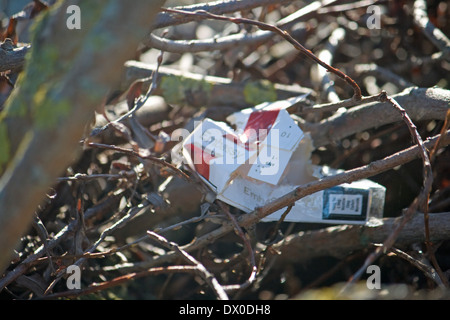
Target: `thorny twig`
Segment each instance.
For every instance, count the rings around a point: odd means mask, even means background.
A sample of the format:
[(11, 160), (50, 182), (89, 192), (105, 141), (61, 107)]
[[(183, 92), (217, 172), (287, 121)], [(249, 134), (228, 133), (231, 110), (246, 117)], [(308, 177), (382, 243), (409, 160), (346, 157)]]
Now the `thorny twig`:
[(356, 82), (351, 78), (338, 69), (335, 68), (327, 64), (321, 60), (292, 37), (288, 32), (281, 29), (279, 27), (255, 20), (244, 18), (228, 17), (226, 16), (216, 15), (203, 10), (199, 10), (192, 12), (173, 9), (162, 9), (166, 12), (198, 16), (218, 20), (227, 21), (238, 24), (248, 24), (256, 26), (261, 29), (271, 31), (281, 36), (290, 43), (298, 50), (305, 55), (332, 73), (343, 79), (346, 82), (353, 88), (354, 92), (353, 98), (357, 101), (362, 98), (361, 90)]
[[(449, 285), (447, 278), (441, 269), (437, 261), (436, 257), (434, 253), (435, 249), (433, 247), (432, 241), (430, 240), (429, 219), (429, 207), (428, 205), (430, 197), (431, 191), (430, 187), (427, 197), (423, 212), (424, 212), (424, 218), (425, 238), (425, 242), (427, 249), (427, 253), (434, 267), (445, 287), (448, 287)], [(432, 164), (435, 158), (436, 153), (440, 146), (440, 140), (439, 138), (434, 147), (431, 149), (429, 155), (430, 161)], [(445, 120), (440, 132), (441, 136), (445, 132), (446, 132), (450, 124), (450, 110), (448, 110)]]
[[(400, 222), (387, 239), (383, 243), (383, 245), (376, 248), (376, 250), (367, 257), (362, 267), (350, 278), (349, 283), (353, 283), (358, 280), (367, 267), (375, 261), (379, 256), (383, 254), (393, 246), (397, 237), (404, 226), (413, 216), (418, 210), (426, 208), (429, 194), (431, 191), (433, 179), (431, 165), (427, 150), (418, 132), (416, 127), (407, 113), (393, 98), (386, 96), (386, 100), (400, 113), (409, 130), (412, 137), (419, 149), (419, 154), (422, 159), (423, 165), (423, 188), (419, 195), (414, 200), (404, 213)], [(445, 277), (440, 280), (445, 281)]]
[[(241, 0), (239, 1), (229, 1), (225, 2), (221, 1), (216, 1), (208, 3), (193, 4), (193, 5), (173, 8), (176, 9), (193, 12), (200, 10), (207, 11), (218, 15), (248, 10), (258, 7), (265, 6), (273, 4), (273, 0)], [(197, 20), (202, 17), (194, 15), (185, 15), (181, 17), (172, 15), (168, 12), (162, 12), (158, 14), (157, 19), (153, 26), (153, 29), (166, 28), (164, 27), (173, 26), (179, 24), (183, 24), (192, 21)], [(324, 6), (336, 2), (336, 0), (318, 0), (320, 1), (315, 1), (301, 9), (304, 11), (311, 13)], [(291, 2), (291, 0), (278, 0), (276, 4), (283, 4)]]
[[(261, 44), (272, 38), (274, 32), (270, 31), (260, 30), (254, 33), (246, 34), (241, 33), (208, 39), (196, 40), (173, 40), (165, 39), (153, 34), (143, 41), (146, 46), (170, 52), (176, 52), (180, 53), (222, 50), (242, 45), (249, 46)], [(279, 20), (274, 25), (281, 29), (287, 29), (296, 22), (300, 21), (307, 17), (316, 10), (318, 6), (335, 1), (324, 1), (320, 2), (316, 1)], [(222, 14), (227, 12), (216, 12), (210, 8), (204, 8), (206, 11), (217, 14)], [(183, 8), (174, 8), (176, 9), (189, 10), (185, 7)], [(193, 7), (190, 7), (189, 11), (193, 11)], [(196, 8), (195, 10), (200, 10), (200, 8)], [(192, 16), (187, 16), (183, 18), (191, 17)], [(244, 1), (238, 2), (243, 3)]]

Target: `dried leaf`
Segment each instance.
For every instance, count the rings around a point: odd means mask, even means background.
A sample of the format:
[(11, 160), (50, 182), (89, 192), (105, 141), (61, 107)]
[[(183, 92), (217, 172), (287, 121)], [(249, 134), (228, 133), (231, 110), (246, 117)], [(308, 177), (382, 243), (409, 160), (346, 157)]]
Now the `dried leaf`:
[(48, 5), (46, 3), (39, 0), (35, 0), (27, 4), (23, 9), (23, 10), (17, 13), (10, 17), (9, 23), (7, 28), (4, 34), (0, 35), (0, 40), (5, 40), (3, 39), (10, 38), (16, 45), (19, 40), (19, 34), (17, 34), (17, 26), (19, 21), (24, 21), (33, 19), (37, 15), (41, 12), (48, 9)]

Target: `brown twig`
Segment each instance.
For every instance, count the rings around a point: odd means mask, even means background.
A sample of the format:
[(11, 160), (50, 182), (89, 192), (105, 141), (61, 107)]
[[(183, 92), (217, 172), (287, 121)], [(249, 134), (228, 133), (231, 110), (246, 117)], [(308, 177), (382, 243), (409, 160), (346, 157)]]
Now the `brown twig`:
[[(107, 236), (111, 234), (117, 229), (122, 227), (137, 215), (141, 213), (148, 208), (152, 204), (146, 200), (137, 206), (130, 209), (128, 211), (122, 218), (117, 221), (111, 226), (102, 231), (100, 236), (86, 251), (86, 253), (93, 253), (97, 248), (104, 240)], [(53, 288), (56, 284), (59, 281), (66, 271), (66, 268), (61, 268), (56, 274), (54, 279), (47, 288), (44, 294), (48, 294)], [(85, 258), (83, 256), (73, 263), (73, 265), (81, 266), (85, 262)]]
[[(398, 112), (387, 102), (376, 102), (349, 109), (341, 114), (336, 114), (317, 123), (300, 122), (300, 126), (303, 131), (309, 131), (314, 142), (315, 148), (337, 142), (346, 137), (355, 133), (393, 123), (402, 120)], [(438, 120), (444, 119), (448, 109), (450, 108), (450, 90), (438, 88), (418, 88), (412, 87), (392, 96), (397, 102), (405, 108), (408, 114), (413, 121), (429, 120), (433, 119)]]
[[(333, 103), (340, 101), (339, 97), (334, 87), (334, 82), (330, 78), (328, 73), (328, 69), (318, 68), (320, 67), (316, 66), (311, 68), (311, 78), (318, 82), (320, 87), (320, 91), (325, 101)], [(337, 48), (342, 41), (344, 40), (345, 36), (345, 29), (341, 28), (336, 28), (331, 34), (327, 40), (325, 45), (323, 49), (317, 55), (320, 60), (329, 65), (331, 65)]]
[[(145, 46), (171, 52), (183, 53), (190, 52), (198, 52), (205, 51), (222, 50), (242, 45), (248, 46), (259, 45), (273, 37), (273, 32), (269, 31), (260, 30), (256, 32), (248, 34), (236, 34), (220, 37), (215, 37), (210, 39), (194, 40), (171, 40), (162, 38), (153, 34), (142, 41)], [(283, 18), (274, 24), (281, 29), (291, 28), (289, 27), (295, 23), (304, 20), (317, 10), (321, 5), (336, 1), (332, 1), (316, 1)], [(191, 7), (175, 8), (189, 11), (202, 10), (208, 11), (217, 14), (229, 13), (234, 11), (229, 11), (225, 12), (217, 10), (211, 10), (211, 8), (202, 8), (198, 7), (194, 10), (192, 5)], [(230, 7), (239, 3), (241, 4), (246, 1), (239, 1), (241, 2), (227, 3)], [(160, 13), (163, 15), (168, 13)], [(254, 2), (249, 0), (249, 3)], [(183, 18), (189, 18), (189, 16)]]
[(122, 276), (117, 277), (113, 279), (99, 283), (95, 283), (84, 289), (72, 290), (49, 294), (37, 299), (38, 300), (46, 300), (62, 298), (74, 298), (90, 294), (104, 290), (120, 285), (122, 285), (130, 281), (140, 278), (152, 275), (179, 273), (198, 273), (196, 266), (167, 266), (165, 267), (159, 267), (151, 268), (147, 270), (139, 272), (127, 274)]
[(74, 232), (77, 225), (77, 221), (73, 221), (68, 225), (66, 226), (50, 240), (47, 242), (47, 246), (41, 245), (34, 253), (30, 255), (23, 261), (13, 270), (5, 275), (0, 281), (0, 291), (2, 291), (5, 287), (27, 271), (30, 266), (34, 265), (37, 260), (44, 255), (47, 251), (52, 249), (58, 245), (62, 241), (67, 238), (68, 235)]
[[(41, 256), (56, 247), (69, 236), (75, 233), (79, 225), (77, 220), (73, 220), (63, 228), (51, 239), (47, 240), (46, 246), (42, 245), (35, 250), (34, 253), (25, 258), (22, 262), (11, 271), (6, 274), (0, 281), (0, 291), (19, 277), (27, 272), (29, 268), (34, 266), (35, 264), (47, 260)], [(98, 211), (103, 211), (106, 204), (102, 202), (95, 206), (89, 209), (85, 213), (85, 219), (90, 219), (97, 214)], [(122, 196), (120, 193), (107, 198), (106, 208), (111, 210), (112, 206), (117, 205)], [(75, 258), (73, 259), (86, 258), (91, 258), (90, 254), (87, 253), (82, 255), (69, 255), (57, 257), (52, 256), (51, 259), (63, 259), (67, 256), (68, 259)]]
[(362, 98), (361, 90), (356, 82), (351, 78), (338, 69), (335, 68), (327, 64), (321, 60), (292, 37), (288, 32), (281, 29), (279, 27), (255, 20), (244, 18), (229, 17), (213, 14), (203, 10), (198, 10), (191, 12), (182, 10), (170, 9), (162, 9), (166, 12), (187, 15), (196, 16), (230, 22), (237, 24), (247, 24), (256, 26), (262, 30), (269, 30), (281, 36), (295, 47), (299, 51), (323, 67), (330, 72), (341, 78), (353, 88), (354, 93), (353, 98), (357, 101)]
[(54, 267), (50, 257), (52, 257), (50, 250), (48, 247), (48, 241), (49, 235), (47, 230), (45, 226), (37, 214), (36, 214), (32, 224), (33, 228), (35, 229), (41, 240), (46, 254), (49, 259), (49, 265), (52, 271), (54, 271)]
[[(221, 1), (216, 1), (208, 3), (202, 3), (179, 7), (175, 7), (174, 9), (193, 12), (194, 11), (202, 10), (217, 14), (224, 14), (247, 10), (263, 6), (274, 5), (273, 0), (241, 0), (239, 1), (229, 1), (225, 2)], [(153, 29), (163, 28), (201, 19), (203, 17), (196, 16), (194, 15), (186, 16), (173, 15), (167, 12), (159, 13), (155, 22), (152, 26)], [(323, 6), (336, 2), (336, 0), (318, 0), (320, 1), (315, 1), (301, 9), (304, 11), (297, 13), (300, 15), (304, 15), (304, 13), (312, 13), (314, 12)], [(290, 3), (292, 0), (277, 0), (278, 5)]]
[[(431, 261), (434, 267), (444, 286), (448, 288), (449, 284), (447, 278), (441, 269), (437, 261), (435, 254), (435, 249), (433, 248), (433, 244), (430, 239), (429, 220), (429, 208), (428, 204), (430, 199), (431, 187), (427, 195), (426, 204), (423, 211), (424, 213), (425, 242), (427, 250), (427, 254)], [(440, 146), (440, 139), (438, 139), (434, 147), (430, 151), (429, 157), (431, 163), (433, 163), (436, 153)], [(441, 134), (447, 131), (450, 124), (450, 109), (449, 109), (446, 116), (445, 120), (440, 132)]]
[(227, 291), (236, 290), (241, 290), (246, 288), (251, 285), (254, 281), (256, 277), (257, 268), (256, 263), (254, 252), (252, 248), (249, 240), (246, 235), (242, 229), (239, 225), (236, 219), (229, 211), (226, 207), (224, 203), (218, 201), (219, 205), (222, 210), (227, 216), (231, 222), (234, 228), (240, 237), (243, 241), (246, 248), (250, 256), (250, 261), (252, 269), (251, 273), (249, 277), (243, 284), (237, 285), (228, 285), (223, 288)]
[(292, 209), (293, 205), (289, 205), (283, 213), (270, 233), (267, 240), (265, 242), (269, 244), (275, 241), (282, 222), (284, 221), (285, 217), (289, 214)]
[[(376, 222), (368, 226), (354, 225), (346, 225), (332, 226), (315, 230), (300, 231), (286, 237), (283, 241), (272, 246), (279, 253), (272, 258), (277, 258), (277, 265), (274, 267), (279, 267), (291, 262), (299, 263), (303, 263), (312, 259), (326, 256), (333, 257), (337, 259), (343, 259), (353, 252), (360, 251), (368, 248), (368, 245), (382, 243), (395, 229), (399, 222), (400, 218), (383, 218)], [(417, 213), (403, 229), (396, 241), (395, 245), (399, 247), (404, 247), (414, 243), (423, 242), (425, 238), (423, 231), (423, 217), (421, 213)], [(450, 239), (450, 212), (442, 212), (430, 214), (430, 229), (436, 241), (442, 241)]]
[(436, 144), (430, 150), (430, 156), (429, 154), (430, 159), (431, 163), (432, 161), (433, 163), (438, 150), (441, 146), (441, 145), (440, 141), (442, 137), (448, 129), (450, 126), (450, 108), (447, 112), (444, 122), (443, 126), (441, 127), (439, 139), (438, 137)]
[[(285, 195), (270, 202), (264, 206), (256, 209), (250, 213), (240, 216), (237, 220), (241, 227), (249, 227), (260, 221), (263, 218), (274, 212), (283, 208), (306, 196), (325, 189), (344, 183), (348, 183), (373, 176), (389, 170), (409, 162), (419, 157), (421, 152), (420, 147), (416, 145), (379, 160), (371, 162), (370, 164), (356, 168), (331, 176), (324, 177), (320, 180), (312, 182), (302, 185)], [(229, 223), (202, 236), (198, 237), (191, 243), (182, 248), (189, 252), (203, 247), (230, 232), (235, 228)], [(135, 264), (132, 268), (148, 268), (156, 264), (171, 261), (175, 255), (166, 254), (165, 256), (156, 257), (150, 261)], [(428, 149), (434, 146), (439, 136), (434, 136), (423, 143)], [(441, 146), (450, 144), (450, 131), (447, 131), (445, 135), (441, 139)], [(128, 266), (124, 266), (123, 269), (128, 271)]]
[(306, 114), (314, 112), (332, 112), (337, 110), (341, 108), (349, 108), (372, 102), (379, 102), (386, 93), (383, 91), (378, 94), (371, 96), (366, 97), (362, 97), (360, 100), (356, 101), (352, 98), (335, 102), (328, 103), (315, 105), (311, 107), (302, 108), (299, 112), (301, 115)]
[(210, 286), (213, 290), (217, 297), (221, 300), (228, 300), (228, 297), (223, 287), (219, 283), (215, 277), (199, 262), (176, 244), (167, 240), (163, 237), (153, 232), (149, 231), (147, 233), (150, 238), (155, 240), (169, 249), (172, 250), (188, 262), (193, 264), (195, 267), (195, 269)]
[(439, 286), (445, 288), (446, 286), (442, 280), (442, 276), (438, 274), (434, 268), (414, 258), (408, 254), (397, 248), (391, 248), (390, 251), (393, 254), (409, 262), (423, 272), (426, 276), (432, 280)]
[(164, 168), (168, 168), (172, 173), (190, 182), (189, 176), (179, 169), (170, 163), (167, 162), (163, 159), (152, 156), (148, 154), (142, 154), (136, 151), (112, 145), (96, 143), (92, 142), (87, 142), (87, 146), (95, 148), (107, 149), (117, 151), (129, 155), (147, 160), (154, 164), (155, 164)]
[[(376, 250), (367, 257), (362, 267), (349, 279), (348, 283), (351, 284), (356, 282), (367, 268), (370, 265), (380, 256), (392, 247), (403, 227), (410, 221), (413, 216), (413, 214), (420, 210), (424, 210), (428, 204), (427, 203), (428, 197), (432, 187), (432, 183), (433, 179), (431, 165), (428, 153), (415, 125), (405, 110), (392, 97), (386, 96), (386, 100), (399, 112), (408, 128), (413, 139), (418, 146), (419, 154), (422, 159), (423, 165), (423, 187), (421, 191), (404, 213), (400, 222), (383, 243), (383, 245), (376, 248)], [(441, 280), (444, 281), (445, 277)]]

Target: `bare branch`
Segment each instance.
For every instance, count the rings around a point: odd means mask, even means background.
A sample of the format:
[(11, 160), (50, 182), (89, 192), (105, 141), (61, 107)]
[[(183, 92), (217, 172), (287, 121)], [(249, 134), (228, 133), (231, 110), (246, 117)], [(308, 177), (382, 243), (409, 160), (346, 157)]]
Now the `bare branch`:
[[(315, 148), (336, 142), (357, 132), (360, 132), (372, 128), (376, 128), (391, 123), (397, 122), (402, 119), (389, 103), (383, 102), (377, 102), (353, 108), (341, 114), (337, 114), (325, 119), (318, 123), (312, 124), (300, 121), (300, 127), (305, 131), (310, 131)], [(392, 96), (397, 102), (403, 106), (413, 121), (430, 120), (434, 119), (439, 120), (444, 119), (450, 104), (450, 91), (439, 88), (416, 88), (409, 88), (398, 94)]]
[[(269, 203), (263, 207), (255, 209), (255, 210), (238, 218), (239, 226), (248, 227), (253, 225), (268, 215), (289, 205), (301, 198), (319, 191), (344, 183), (348, 183), (373, 176), (409, 162), (419, 157), (421, 152), (419, 146), (414, 146), (377, 161), (372, 162), (368, 165), (353, 169), (306, 184), (298, 187), (291, 192)], [(182, 248), (189, 252), (203, 247), (233, 230), (232, 224), (228, 223), (202, 236), (197, 238), (191, 243)], [(125, 271), (132, 270), (136, 268), (148, 268), (156, 264), (172, 261), (174, 256), (169, 253), (164, 256), (156, 257), (154, 259), (131, 266), (125, 265), (121, 268)], [(440, 139), (441, 147), (450, 144), (450, 131), (447, 131), (445, 135)], [(433, 147), (437, 141), (439, 136), (436, 136), (424, 142), (425, 147), (429, 149)], [(333, 241), (333, 237), (330, 237), (330, 241)], [(419, 230), (415, 231), (422, 234)]]
[(354, 72), (355, 77), (360, 76), (367, 76), (371, 75), (375, 77), (380, 80), (392, 83), (397, 86), (401, 91), (409, 87), (413, 87), (415, 85), (389, 70), (385, 68), (379, 66), (373, 63), (369, 64), (358, 64), (353, 66)]
[(446, 287), (441, 279), (442, 279), (438, 274), (435, 269), (427, 264), (426, 264), (421, 261), (414, 258), (410, 255), (404, 252), (397, 248), (392, 248), (389, 252), (409, 262), (423, 272), (426, 276), (432, 280), (439, 286), (444, 288)]
[[(364, 263), (356, 273), (350, 278), (349, 283), (353, 283), (357, 281), (365, 270), (380, 256), (390, 249), (394, 244), (401, 231), (404, 227), (412, 218), (415, 213), (419, 210), (425, 211), (426, 220), (428, 219), (427, 215), (428, 209), (428, 197), (431, 191), (433, 178), (430, 160), (428, 154), (421, 137), (415, 125), (412, 121), (405, 109), (401, 107), (396, 100), (388, 96), (385, 98), (401, 116), (408, 128), (412, 137), (419, 149), (423, 164), (423, 187), (421, 191), (404, 213), (399, 223), (389, 236), (384, 241), (382, 246), (377, 247), (375, 251), (370, 254), (366, 259)], [(441, 280), (446, 284), (448, 283), (442, 278)]]
[(238, 24), (247, 24), (256, 26), (262, 30), (269, 30), (281, 36), (290, 43), (303, 54), (323, 67), (330, 72), (336, 75), (342, 79), (354, 89), (354, 99), (359, 100), (362, 96), (361, 91), (357, 83), (347, 75), (338, 69), (337, 69), (322, 61), (309, 50), (307, 49), (296, 40), (287, 32), (279, 28), (279, 27), (262, 22), (244, 18), (235, 18), (217, 15), (204, 11), (199, 10), (197, 11), (191, 12), (173, 9), (164, 9), (164, 11), (174, 13), (193, 16), (198, 16), (216, 20), (227, 21)]
[[(175, 83), (181, 85), (185, 82), (189, 82), (192, 86), (183, 88), (182, 86), (178, 89), (184, 92), (185, 96), (182, 102), (196, 107), (213, 106), (227, 106), (242, 109), (248, 107), (255, 106), (247, 101), (244, 91), (247, 86), (255, 85), (259, 82), (248, 82), (242, 83), (238, 82), (234, 82), (230, 79), (212, 76), (205, 76), (188, 72), (184, 72), (161, 66), (159, 71), (158, 85), (154, 93), (165, 97), (169, 100), (175, 98), (168, 93), (165, 88), (161, 86), (161, 81), (165, 81), (168, 79), (173, 79)], [(125, 65), (125, 72), (122, 87), (126, 88), (134, 81), (141, 78), (148, 78), (156, 67), (156, 66), (136, 61), (128, 61)], [(285, 85), (273, 83), (275, 84), (269, 84), (275, 91), (277, 99), (281, 100), (305, 94), (312, 94), (313, 90), (295, 85)]]
[[(319, 68), (318, 66), (314, 66), (311, 70), (311, 76), (315, 81), (319, 83), (321, 95), (323, 96), (325, 101), (335, 103), (340, 101), (339, 97), (336, 92), (334, 88), (334, 82), (330, 78), (327, 69)], [(317, 56), (320, 59), (329, 65), (332, 65), (332, 61), (338, 46), (345, 38), (345, 30), (342, 28), (336, 28), (332, 33), (328, 39), (323, 50), (320, 51)], [(354, 100), (358, 101), (358, 99), (354, 99)]]
[(273, 35), (271, 32), (263, 31), (259, 31), (252, 34), (234, 34), (218, 38), (214, 38), (201, 40), (170, 40), (156, 36), (157, 35), (152, 34), (142, 42), (145, 46), (175, 53), (196, 52), (220, 50), (224, 50), (241, 45), (251, 46), (258, 45), (270, 39)]
[(84, 289), (78, 289), (60, 292), (43, 296), (38, 300), (45, 300), (61, 298), (75, 298), (84, 295), (90, 294), (111, 288), (120, 285), (122, 285), (130, 281), (138, 279), (142, 277), (146, 277), (152, 275), (166, 274), (179, 273), (198, 273), (198, 269), (194, 266), (168, 266), (166, 267), (159, 267), (151, 268), (147, 270), (135, 273), (128, 274), (121, 276), (115, 278), (110, 280), (99, 283), (94, 283), (88, 287)]
[(227, 294), (217, 280), (203, 265), (173, 242), (169, 242), (163, 237), (153, 232), (149, 231), (147, 233), (149, 237), (157, 241), (166, 247), (174, 251), (188, 262), (193, 264), (204, 279), (211, 287), (214, 291), (217, 297), (222, 300), (229, 300)]
[(382, 96), (387, 94), (384, 92), (379, 93), (379, 94), (367, 97), (362, 97), (361, 100), (356, 100), (352, 98), (335, 102), (328, 103), (315, 105), (311, 107), (301, 108), (297, 108), (301, 110), (296, 112), (302, 115), (314, 112), (330, 112), (338, 110), (340, 108), (349, 108), (373, 102), (380, 101)]
[[(214, 2), (196, 4), (188, 6), (175, 7), (174, 9), (192, 12), (200, 10), (219, 15), (241, 11), (274, 4), (272, 0), (233, 0), (224, 2), (219, 0)], [(185, 16), (181, 17), (168, 12), (162, 12), (158, 14), (155, 22), (152, 27), (153, 29), (164, 28), (170, 26), (176, 25), (198, 20), (204, 18), (197, 16)], [(336, 0), (322, 0), (320, 1), (315, 1), (303, 8), (304, 11), (309, 13), (314, 12), (322, 6), (336, 2)], [(276, 4), (287, 4), (291, 2), (291, 0), (279, 0)]]
[[(349, 225), (334, 226), (317, 230), (302, 231), (288, 236), (283, 241), (273, 246), (280, 253), (277, 257), (276, 265), (280, 266), (290, 261), (303, 262), (315, 258), (323, 256), (331, 256), (341, 259), (353, 252), (369, 248), (371, 244), (381, 244), (390, 235), (397, 226), (399, 222), (399, 218), (384, 218), (379, 221), (374, 221), (372, 225), (365, 226)], [(396, 246), (406, 246), (410, 244), (425, 241), (425, 236), (423, 226), (423, 214), (417, 213), (413, 217), (404, 227), (395, 242)], [(450, 239), (450, 212), (430, 214), (430, 232), (436, 242)], [(310, 245), (320, 243), (320, 246), (314, 245)]]
[(434, 26), (430, 21), (428, 17), (427, 9), (427, 5), (425, 0), (415, 0), (414, 5), (413, 18), (414, 16), (414, 23), (419, 27), (420, 27), (427, 38), (441, 51), (445, 54), (448, 60), (450, 53), (450, 39), (439, 29)]
[[(244, 34), (244, 33), (203, 40), (170, 40), (162, 38), (152, 34), (142, 42), (144, 45), (169, 52), (178, 52), (178, 53), (222, 50), (241, 45), (250, 46), (254, 46), (259, 45), (271, 39), (274, 35), (274, 33), (270, 31), (260, 30), (254, 33)], [(316, 11), (321, 4), (331, 2), (329, 1), (316, 1), (283, 18), (275, 23), (275, 26), (281, 29), (287, 29), (296, 22), (302, 21)], [(188, 7), (192, 9), (193, 5)], [(204, 10), (210, 12), (210, 10)]]
[(243, 241), (248, 253), (250, 256), (250, 261), (252, 269), (251, 273), (249, 277), (244, 284), (238, 285), (227, 285), (224, 289), (228, 291), (231, 290), (241, 290), (246, 288), (251, 285), (254, 281), (256, 277), (257, 268), (256, 264), (255, 255), (248, 238), (242, 229), (239, 225), (235, 218), (229, 211), (224, 203), (220, 202), (219, 201), (219, 205), (224, 212), (230, 220), (235, 230)]

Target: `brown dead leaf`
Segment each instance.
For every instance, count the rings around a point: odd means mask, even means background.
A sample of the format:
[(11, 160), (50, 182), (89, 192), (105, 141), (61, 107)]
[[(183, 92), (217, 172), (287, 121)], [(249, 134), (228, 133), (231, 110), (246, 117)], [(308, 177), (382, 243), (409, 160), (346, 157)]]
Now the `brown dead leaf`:
[[(44, 10), (48, 9), (48, 4), (42, 1), (38, 0), (33, 0), (35, 1), (29, 3), (19, 12), (10, 17), (9, 23), (6, 31), (2, 34), (0, 34), (0, 40), (5, 40), (3, 39), (10, 38), (16, 45), (19, 40), (20, 35), (24, 30), (18, 31), (18, 26), (19, 22), (26, 22), (33, 19), (37, 15)], [(28, 23), (23, 29), (28, 29), (29, 25)]]

